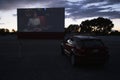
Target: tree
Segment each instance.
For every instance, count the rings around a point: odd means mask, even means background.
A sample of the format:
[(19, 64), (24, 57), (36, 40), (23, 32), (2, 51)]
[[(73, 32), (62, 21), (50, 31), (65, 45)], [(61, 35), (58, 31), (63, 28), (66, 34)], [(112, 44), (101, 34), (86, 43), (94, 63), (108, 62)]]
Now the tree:
[(14, 34), (16, 32), (13, 28), (12, 31)]
[(80, 25), (76, 25), (72, 24), (71, 25), (70, 24), (68, 28), (66, 28), (65, 33), (71, 33), (74, 32), (72, 33), (76, 32), (80, 32), (78, 31), (80, 27), (78, 26)]
[(0, 28), (0, 35), (6, 35), (10, 33), (9, 29), (5, 28)]
[(81, 32), (91, 32), (92, 27), (91, 26), (91, 21), (89, 20), (84, 20), (86, 21), (82, 21), (81, 25), (80, 23)]
[(120, 32), (118, 30), (115, 30), (111, 31), (110, 35), (120, 35)]
[(5, 29), (5, 32), (8, 33), (10, 32), (9, 29)]
[(0, 31), (0, 33), (5, 33), (5, 29), (3, 28), (1, 28)]
[(111, 20), (106, 18), (100, 17), (96, 18), (98, 19), (87, 20), (83, 21), (80, 25), (81, 29), (81, 32), (93, 32), (99, 34), (97, 33), (101, 34), (99, 33), (107, 34), (111, 31), (114, 25)]

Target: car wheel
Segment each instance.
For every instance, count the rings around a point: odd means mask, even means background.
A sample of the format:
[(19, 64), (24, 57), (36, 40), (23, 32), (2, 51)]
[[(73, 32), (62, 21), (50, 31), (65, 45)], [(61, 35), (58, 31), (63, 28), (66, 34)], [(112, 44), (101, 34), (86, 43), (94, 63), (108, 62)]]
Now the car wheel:
[(107, 59), (106, 61), (99, 64), (98, 63), (99, 68), (104, 68), (105, 69), (106, 67), (106, 70), (109, 66), (109, 61)]
[(77, 65), (76, 60), (76, 59), (75, 55), (71, 55), (71, 62), (72, 66), (76, 66)]
[(105, 61), (102, 65), (103, 68), (108, 68), (109, 66), (109, 59)]

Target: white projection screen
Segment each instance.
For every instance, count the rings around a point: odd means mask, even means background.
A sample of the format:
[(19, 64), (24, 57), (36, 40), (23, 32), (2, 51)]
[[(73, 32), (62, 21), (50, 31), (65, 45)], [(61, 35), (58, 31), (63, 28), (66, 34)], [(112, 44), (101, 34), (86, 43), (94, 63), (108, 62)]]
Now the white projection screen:
[(64, 8), (21, 8), (17, 9), (17, 11), (18, 19), (17, 17), (18, 21), (17, 22), (18, 24), (18, 32), (64, 32), (64, 18), (65, 20), (64, 15), (65, 15), (64, 12)]

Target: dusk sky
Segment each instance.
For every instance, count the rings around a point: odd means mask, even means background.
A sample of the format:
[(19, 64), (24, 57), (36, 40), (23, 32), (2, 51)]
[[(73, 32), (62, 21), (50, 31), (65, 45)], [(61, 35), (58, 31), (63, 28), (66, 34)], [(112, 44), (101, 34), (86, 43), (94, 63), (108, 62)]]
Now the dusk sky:
[(0, 28), (7, 28), (11, 30), (12, 29), (18, 30), (17, 29), (17, 8), (41, 8), (58, 7), (65, 7), (65, 27), (69, 26), (71, 24), (78, 24), (78, 25), (83, 21), (87, 19), (91, 19), (99, 17), (102, 17), (111, 19), (113, 21), (114, 27), (113, 29), (118, 30), (120, 31), (120, 0), (0, 0)]

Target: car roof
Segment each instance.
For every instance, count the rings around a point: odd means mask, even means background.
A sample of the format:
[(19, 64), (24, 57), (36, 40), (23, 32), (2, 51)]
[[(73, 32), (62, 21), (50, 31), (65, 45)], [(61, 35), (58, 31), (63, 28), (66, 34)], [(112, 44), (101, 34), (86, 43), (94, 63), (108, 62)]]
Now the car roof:
[(91, 36), (84, 36), (78, 35), (74, 35), (73, 37), (81, 39), (99, 39), (99, 38)]

